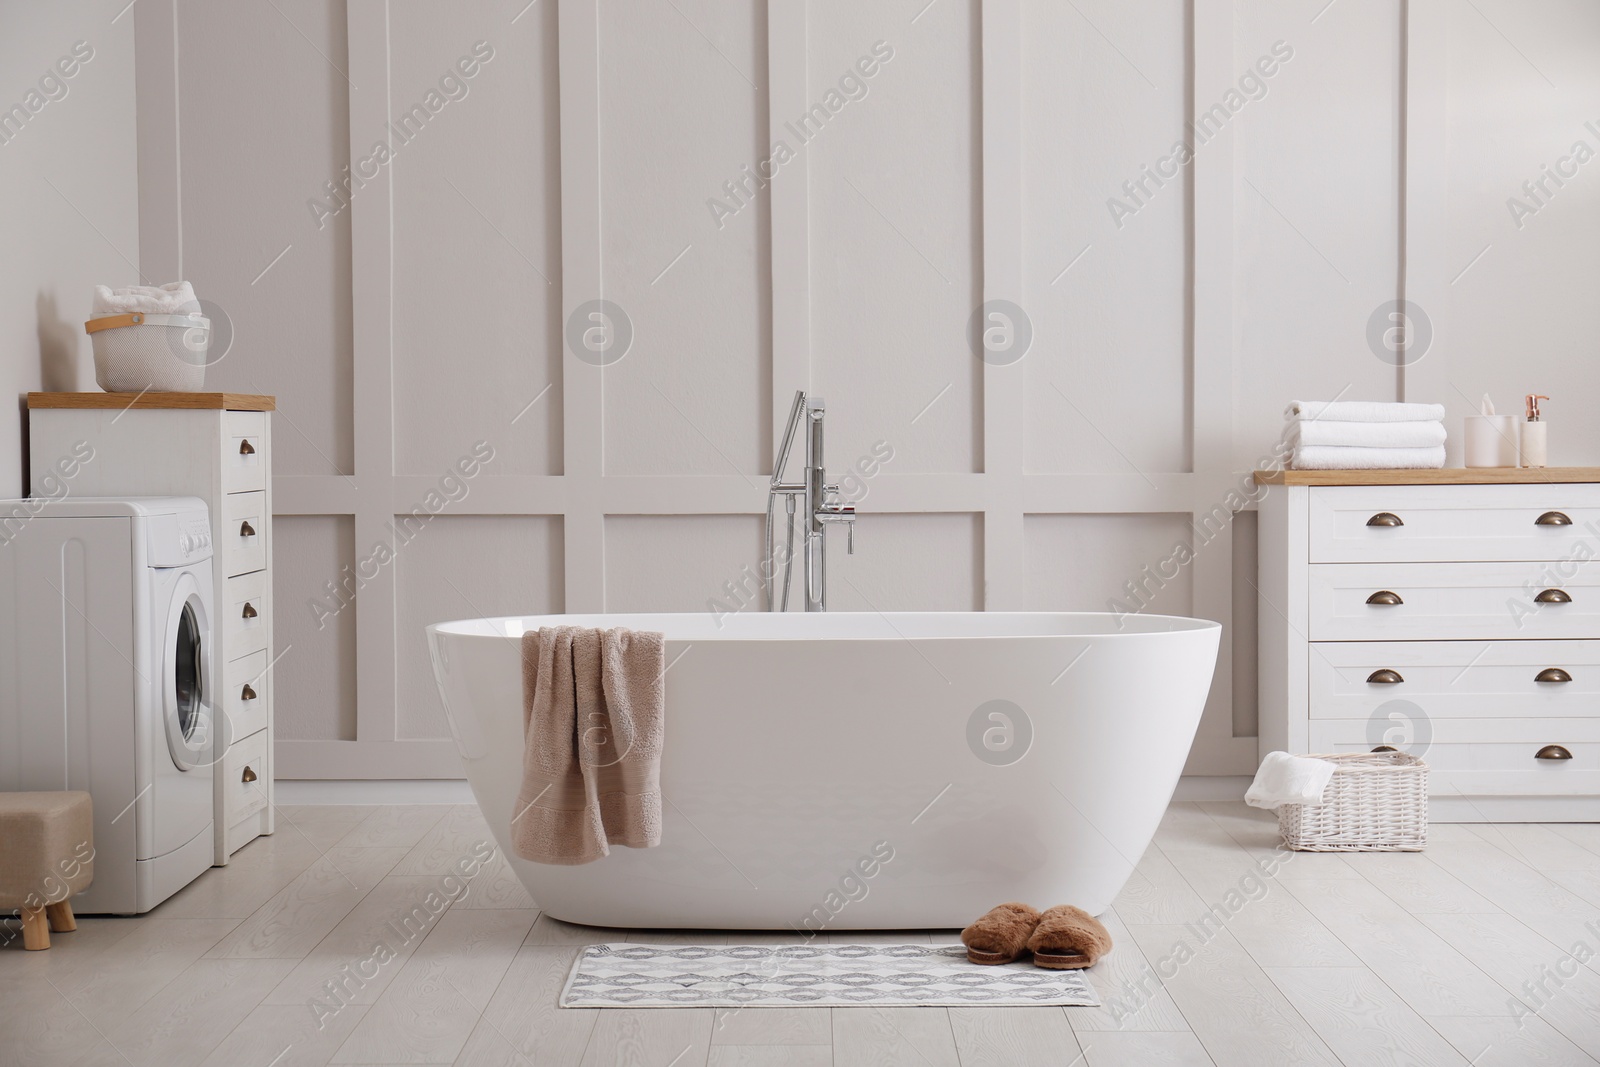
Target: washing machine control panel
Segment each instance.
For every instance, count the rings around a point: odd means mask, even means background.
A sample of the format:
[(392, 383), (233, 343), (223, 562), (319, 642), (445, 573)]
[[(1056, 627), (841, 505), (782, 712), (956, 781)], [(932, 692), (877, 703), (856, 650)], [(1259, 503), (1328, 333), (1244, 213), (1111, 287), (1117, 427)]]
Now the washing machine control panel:
[(204, 512), (190, 512), (152, 516), (147, 525), (148, 547), (151, 567), (167, 567), (187, 564), (210, 558), (214, 551), (208, 514)]
[(179, 545), (185, 554), (192, 554), (201, 549), (209, 549), (211, 545), (211, 539), (209, 527), (203, 521), (198, 523), (190, 522), (180, 528)]
[(203, 551), (208, 554), (211, 547), (211, 536), (209, 524), (203, 517), (192, 517), (181, 521), (179, 529), (179, 546), (186, 555), (196, 555)]

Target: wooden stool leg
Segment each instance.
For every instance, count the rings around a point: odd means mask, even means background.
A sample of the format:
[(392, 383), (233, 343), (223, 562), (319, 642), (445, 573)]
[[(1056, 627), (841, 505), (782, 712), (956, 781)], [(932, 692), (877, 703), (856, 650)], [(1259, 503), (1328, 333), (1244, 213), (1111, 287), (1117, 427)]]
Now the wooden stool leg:
[(76, 930), (76, 924), (69, 899), (46, 905), (46, 910), (49, 928), (53, 932), (71, 932)]
[(33, 908), (24, 907), (21, 913), (23, 930), (24, 946), (26, 950), (42, 950), (50, 948), (50, 938), (49, 925), (43, 907)]

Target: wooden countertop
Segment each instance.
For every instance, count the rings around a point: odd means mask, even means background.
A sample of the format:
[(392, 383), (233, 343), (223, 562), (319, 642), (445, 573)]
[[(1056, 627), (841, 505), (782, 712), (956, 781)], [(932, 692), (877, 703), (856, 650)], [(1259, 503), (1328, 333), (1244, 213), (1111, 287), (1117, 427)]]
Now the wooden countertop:
[(197, 392), (160, 392), (148, 391), (142, 394), (102, 392), (29, 392), (28, 398), (29, 409), (170, 409), (275, 411), (275, 397), (270, 395)]
[(1538, 484), (1600, 482), (1600, 467), (1549, 467), (1545, 468), (1462, 468), (1363, 470), (1259, 470), (1255, 472), (1255, 483), (1265, 485), (1346, 486), (1460, 484)]

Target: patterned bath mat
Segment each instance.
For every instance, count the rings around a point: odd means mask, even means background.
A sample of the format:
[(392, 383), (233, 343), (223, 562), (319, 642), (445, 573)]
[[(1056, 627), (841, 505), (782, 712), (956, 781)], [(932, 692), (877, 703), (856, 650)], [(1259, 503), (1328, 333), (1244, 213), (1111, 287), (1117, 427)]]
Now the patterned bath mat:
[(611, 943), (586, 946), (574, 965), (559, 1002), (562, 1007), (885, 1006), (963, 1006), (1096, 1005), (1100, 1003), (1083, 972), (1046, 970), (1026, 961), (999, 967), (970, 964), (962, 945), (654, 945)]

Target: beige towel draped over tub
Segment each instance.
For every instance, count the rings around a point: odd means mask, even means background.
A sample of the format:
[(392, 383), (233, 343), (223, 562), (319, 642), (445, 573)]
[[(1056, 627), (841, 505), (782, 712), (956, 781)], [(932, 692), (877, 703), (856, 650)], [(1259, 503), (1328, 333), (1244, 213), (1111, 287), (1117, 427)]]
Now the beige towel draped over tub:
[(662, 633), (557, 626), (523, 633), (521, 640), (525, 741), (523, 782), (511, 823), (516, 853), (535, 862), (568, 865), (585, 864), (608, 855), (612, 843), (641, 849), (659, 844), (661, 831), (661, 798), (659, 780), (664, 708), (664, 639)]

